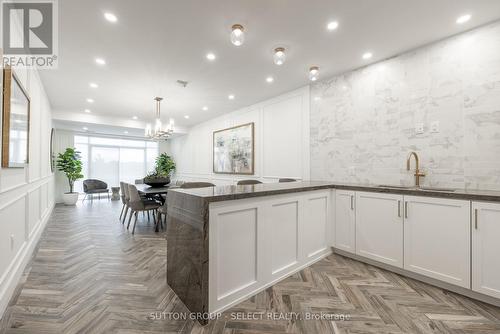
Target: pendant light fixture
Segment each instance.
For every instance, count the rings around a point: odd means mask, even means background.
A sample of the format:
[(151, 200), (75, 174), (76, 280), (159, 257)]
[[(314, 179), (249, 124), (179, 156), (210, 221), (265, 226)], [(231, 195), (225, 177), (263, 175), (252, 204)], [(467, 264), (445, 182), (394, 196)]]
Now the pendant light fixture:
[(163, 98), (159, 97), (155, 97), (155, 114), (156, 118), (155, 122), (154, 129), (153, 129), (152, 125), (148, 123), (145, 129), (145, 136), (151, 139), (156, 140), (165, 140), (169, 138), (172, 134), (174, 130), (174, 122), (171, 118), (169, 124), (165, 127), (162, 125), (160, 109), (160, 104)]
[(286, 59), (285, 48), (281, 47), (277, 47), (279, 48), (275, 48), (273, 58), (274, 63), (277, 65), (282, 65), (285, 61)]
[(242, 25), (238, 24), (234, 24), (232, 27), (231, 38), (230, 36), (231, 42), (232, 44), (236, 46), (241, 46), (244, 42), (245, 38), (244, 33), (244, 29)]
[(309, 70), (309, 77), (310, 81), (316, 81), (318, 79), (319, 75), (319, 67), (315, 66), (311, 66)]

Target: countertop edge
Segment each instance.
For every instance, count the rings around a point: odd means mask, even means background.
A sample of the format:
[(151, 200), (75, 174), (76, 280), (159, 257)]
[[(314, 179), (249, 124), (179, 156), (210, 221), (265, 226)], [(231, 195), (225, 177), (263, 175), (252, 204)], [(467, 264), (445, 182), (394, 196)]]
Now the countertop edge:
[(481, 201), (496, 202), (500, 202), (500, 192), (498, 194), (487, 194), (485, 190), (485, 194), (477, 193), (464, 193), (463, 190), (452, 191), (419, 190), (412, 188), (405, 189), (364, 185), (351, 185), (330, 183), (315, 185), (305, 185), (302, 187), (264, 190), (252, 192), (245, 192), (233, 194), (226, 194), (206, 196), (180, 191), (182, 189), (172, 189), (172, 191), (179, 192), (185, 195), (195, 197), (209, 203), (254, 198), (258, 197), (279, 195), (329, 189), (334, 189), (383, 193), (430, 197)]

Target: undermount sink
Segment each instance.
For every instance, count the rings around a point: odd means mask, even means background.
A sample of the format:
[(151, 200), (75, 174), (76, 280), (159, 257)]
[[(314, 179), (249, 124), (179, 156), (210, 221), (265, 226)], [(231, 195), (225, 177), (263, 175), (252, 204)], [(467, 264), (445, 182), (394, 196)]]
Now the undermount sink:
[(412, 189), (417, 188), (413, 186), (409, 186), (393, 185), (379, 185), (378, 187), (384, 188), (388, 188), (403, 189)]
[(416, 188), (417, 190), (430, 191), (447, 192), (454, 192), (455, 190), (456, 189), (447, 188), (429, 187), (419, 187), (421, 188)]
[(420, 187), (412, 186), (394, 185), (379, 185), (378, 187), (384, 188), (401, 189), (415, 190), (426, 191), (448, 192), (453, 192), (456, 190), (454, 189), (449, 188), (429, 187)]

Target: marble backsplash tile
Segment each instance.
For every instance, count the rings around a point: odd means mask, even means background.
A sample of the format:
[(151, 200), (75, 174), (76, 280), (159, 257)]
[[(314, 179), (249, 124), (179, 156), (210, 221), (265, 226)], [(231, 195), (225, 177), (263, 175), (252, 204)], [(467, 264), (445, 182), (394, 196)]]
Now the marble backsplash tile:
[[(315, 83), (311, 88), (311, 179), (347, 182), (369, 182), (375, 184), (414, 184), (413, 176), (406, 169), (406, 159), (410, 151), (417, 151), (421, 159), (421, 166), (427, 175), (423, 180), (423, 185), (447, 187), (477, 189), (500, 190), (500, 23), (498, 22), (366, 67)], [(415, 126), (419, 123), (424, 123), (424, 134), (416, 133)], [(439, 121), (439, 133), (431, 132), (431, 124)]]

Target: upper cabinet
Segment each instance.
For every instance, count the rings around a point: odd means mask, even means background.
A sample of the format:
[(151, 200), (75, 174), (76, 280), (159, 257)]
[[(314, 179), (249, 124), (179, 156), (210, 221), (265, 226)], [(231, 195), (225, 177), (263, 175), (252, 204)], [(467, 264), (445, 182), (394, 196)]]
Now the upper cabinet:
[(500, 299), (500, 204), (476, 202), (473, 202), (472, 210), (472, 254), (472, 290), (489, 295)]
[(356, 254), (384, 263), (403, 268), (403, 208), (402, 210), (403, 199), (402, 195), (385, 194), (369, 192), (356, 192)]
[(426, 197), (404, 196), (405, 204), (404, 245), (404, 268), (417, 273), (446, 282), (466, 288), (470, 288), (470, 201)]
[(355, 251), (355, 209), (356, 193), (353, 191), (337, 190), (335, 197), (335, 218), (334, 247), (346, 251), (354, 253)]

